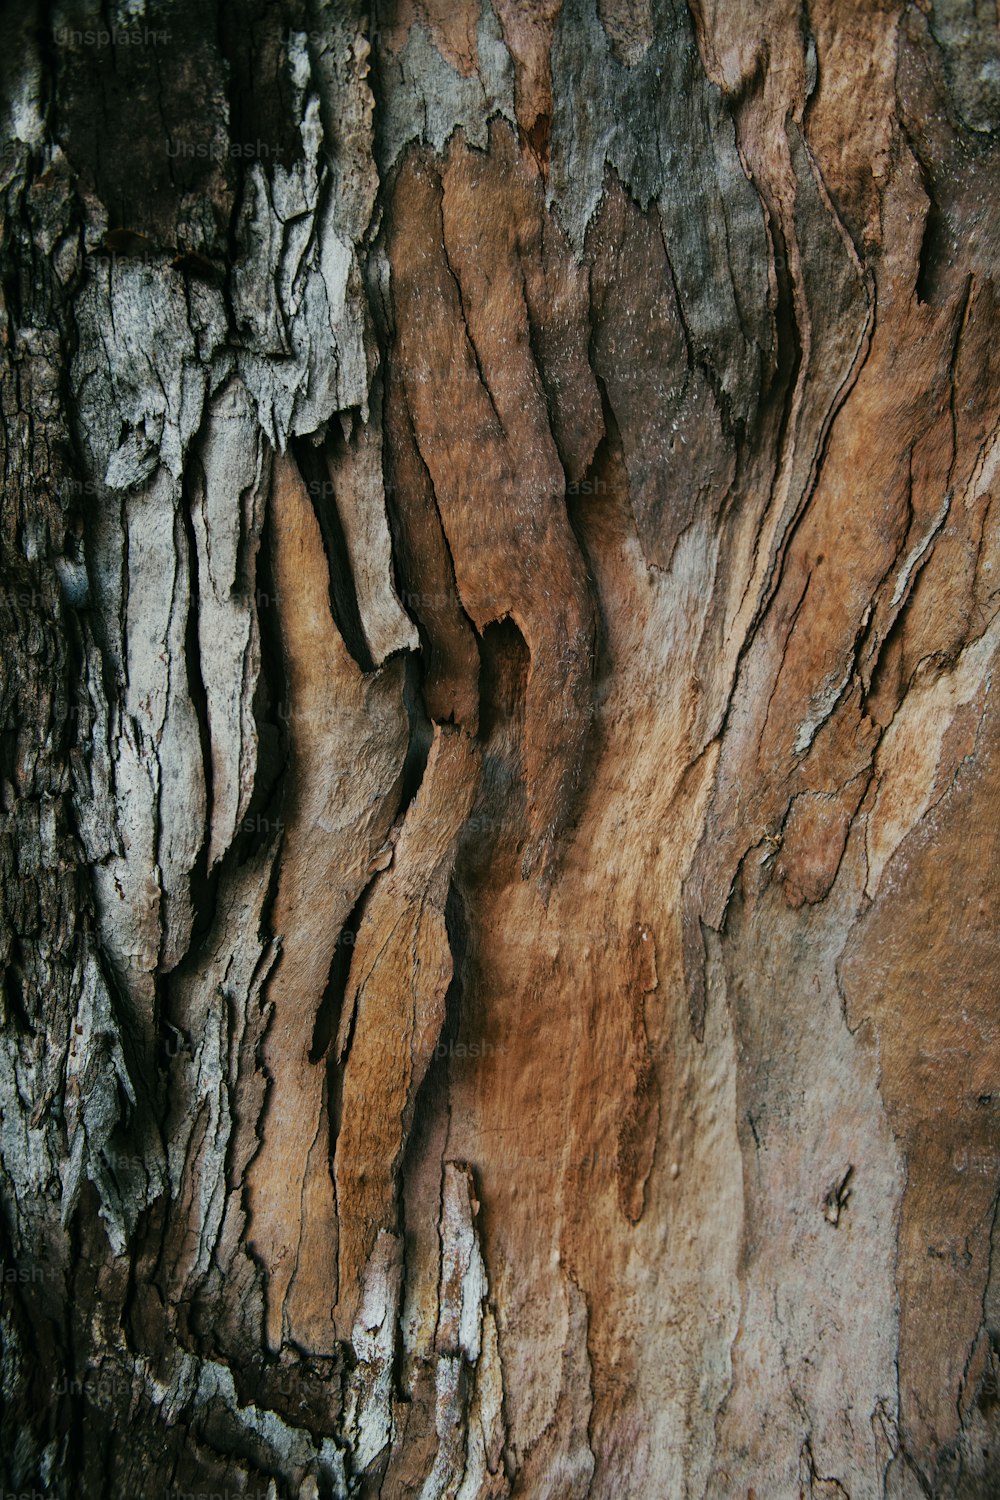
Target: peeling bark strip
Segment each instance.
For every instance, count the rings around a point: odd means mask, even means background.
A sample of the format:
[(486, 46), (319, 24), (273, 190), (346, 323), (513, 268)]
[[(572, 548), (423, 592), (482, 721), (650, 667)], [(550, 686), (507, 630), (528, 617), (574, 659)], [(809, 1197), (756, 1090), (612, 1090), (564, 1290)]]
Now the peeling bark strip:
[(999, 39), (991, 7), (814, 0), (807, 7), (672, 0), (384, 0), (369, 17), (340, 0), (28, 4), (0, 17), (3, 90), (0, 605), (0, 1486), (6, 1495), (516, 1500), (990, 1497), (1000, 1475), (1000, 1029), (1000, 721), (994, 676), (1000, 645)]

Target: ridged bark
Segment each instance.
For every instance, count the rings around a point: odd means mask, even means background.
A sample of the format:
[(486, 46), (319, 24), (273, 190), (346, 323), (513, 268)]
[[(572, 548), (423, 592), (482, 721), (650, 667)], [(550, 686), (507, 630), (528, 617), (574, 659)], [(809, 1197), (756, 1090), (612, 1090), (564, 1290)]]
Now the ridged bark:
[(391, 0), (371, 16), (343, 0), (181, 0), (97, 6), (29, 1), (0, 19), (3, 90), (0, 603), (0, 1473), (5, 1493), (454, 1500), (766, 1500), (1000, 1496), (1000, 1286), (992, 1262), (1000, 1181), (1000, 717), (993, 676), (1000, 639), (998, 237), (1000, 46), (992, 8), (831, 0)]

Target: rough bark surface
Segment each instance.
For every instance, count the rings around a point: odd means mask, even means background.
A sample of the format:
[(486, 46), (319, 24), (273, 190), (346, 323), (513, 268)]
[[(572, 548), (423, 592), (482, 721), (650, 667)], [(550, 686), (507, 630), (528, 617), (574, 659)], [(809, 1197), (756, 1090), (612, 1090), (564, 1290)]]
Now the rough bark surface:
[(1000, 707), (993, 687), (1000, 637), (999, 44), (995, 8), (952, 0), (388, 0), (370, 16), (344, 0), (27, 1), (0, 19), (3, 84), (0, 603), (0, 1473), (5, 1493), (454, 1500), (813, 1500), (1000, 1496), (1000, 1022)]

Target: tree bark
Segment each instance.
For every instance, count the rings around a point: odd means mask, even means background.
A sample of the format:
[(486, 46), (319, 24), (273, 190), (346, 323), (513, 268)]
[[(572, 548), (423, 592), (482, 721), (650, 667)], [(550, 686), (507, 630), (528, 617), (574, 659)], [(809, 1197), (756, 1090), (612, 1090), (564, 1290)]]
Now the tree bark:
[(997, 232), (1000, 47), (993, 8), (955, 1), (391, 0), (370, 16), (343, 0), (26, 3), (0, 20), (6, 140), (2, 166), (0, 825), (0, 1474), (5, 1495), (566, 1500), (1000, 1496), (1000, 1281), (994, 1272), (1000, 1157), (1000, 803)]

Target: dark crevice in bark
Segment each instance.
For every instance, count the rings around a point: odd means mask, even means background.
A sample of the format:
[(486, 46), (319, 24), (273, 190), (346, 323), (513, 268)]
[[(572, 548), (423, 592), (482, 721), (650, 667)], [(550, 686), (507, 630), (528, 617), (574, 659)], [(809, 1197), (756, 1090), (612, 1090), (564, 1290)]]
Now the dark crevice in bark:
[(525, 714), (524, 693), (531, 652), (513, 616), (509, 614), (485, 627), (481, 639), (480, 699), (481, 706), (479, 738), (485, 745), (507, 726), (514, 727), (518, 735), (523, 733)]
[(786, 437), (792, 414), (790, 396), (794, 392), (802, 360), (802, 346), (795, 314), (794, 293), (789, 264), (788, 244), (776, 209), (759, 184), (755, 184), (767, 217), (774, 267), (776, 288), (773, 306), (774, 362), (771, 378), (762, 392), (758, 415), (758, 426), (761, 434), (773, 437), (775, 461), (785, 451)]
[[(803, 348), (795, 312), (794, 291), (788, 261), (788, 245), (778, 216), (766, 199), (775, 254), (774, 264), (778, 290), (774, 312), (776, 367), (770, 388), (761, 401), (761, 431), (774, 433), (772, 477), (767, 507), (773, 502), (775, 484), (781, 472), (782, 459), (793, 437), (793, 400), (802, 364)], [(757, 607), (746, 631), (734, 671), (734, 681), (738, 679), (741, 662), (755, 637), (756, 630), (773, 596), (775, 571), (773, 566), (761, 589)], [(756, 574), (761, 536), (759, 524), (754, 540), (753, 566), (748, 571), (744, 600)], [(719, 732), (723, 732), (733, 698), (727, 704)]]
[[(69, 1395), (61, 1397), (56, 1408), (55, 1428), (65, 1431), (67, 1469), (81, 1475), (85, 1472), (85, 1456), (87, 1448), (86, 1415), (82, 1399)], [(68, 1330), (69, 1346), (63, 1361), (62, 1377), (67, 1386), (79, 1379), (78, 1372), (87, 1360), (77, 1348), (71, 1319)], [(75, 1255), (78, 1251), (78, 1236), (71, 1236), (77, 1241), (71, 1253)]]
[(338, 937), (326, 990), (317, 1014), (309, 1057), (310, 1061), (317, 1063), (326, 1057), (329, 1125), (329, 1159), (332, 1177), (342, 1119), (345, 1064), (349, 1058), (357, 1022), (358, 1006), (354, 1006), (342, 1050), (338, 1053), (335, 1043), (342, 1017), (352, 959), (365, 908), (378, 880), (377, 872), (362, 891)]
[(311, 439), (292, 440), (291, 448), (318, 520), (327, 557), (330, 581), (330, 603), (334, 621), (348, 651), (364, 673), (371, 673), (375, 667), (364, 632), (350, 560), (337, 501), (326, 463), (323, 448), (314, 444)]
[(952, 449), (946, 479), (949, 501), (953, 491), (954, 485), (955, 467), (958, 460), (958, 414), (956, 408), (957, 387), (956, 379), (960, 348), (967, 324), (973, 292), (974, 276), (970, 273), (966, 275), (963, 293), (956, 316), (954, 337), (950, 348), (948, 376), (948, 395), (951, 424)]
[(259, 628), (260, 666), (252, 707), (257, 733), (257, 757), (253, 790), (242, 825), (237, 827), (232, 845), (224, 857), (223, 864), (233, 855), (240, 864), (257, 854), (265, 844), (283, 833), (282, 817), (288, 792), (288, 770), (290, 751), (289, 717), (290, 703), (280, 624), (280, 606), (273, 574), (272, 553), (273, 507), (269, 502), (265, 507), (255, 570), (256, 594), (254, 604)]
[(540, 342), (541, 331), (533, 320), (527, 289), (526, 276), (522, 256), (518, 253), (519, 247), (515, 245), (514, 258), (519, 276), (519, 287), (530, 352), (545, 404), (548, 425), (552, 440), (557, 449), (563, 470), (567, 469), (566, 455), (561, 449), (557, 434), (559, 425), (556, 419), (557, 404), (551, 374), (547, 369)]
[(551, 113), (543, 112), (538, 114), (530, 127), (526, 130), (519, 130), (521, 138), (528, 146), (536, 162), (543, 183), (547, 183), (549, 174), (551, 131)]
[[(444, 551), (448, 560), (449, 580), (457, 606), (474, 639), (478, 641), (479, 633), (475, 623), (466, 610), (459, 591), (455, 571), (454, 556), (441, 513), (432, 477), (418, 443), (408, 399), (404, 388), (403, 403), (407, 418), (409, 439), (418, 464), (426, 479)], [(392, 541), (394, 567), (402, 590), (400, 597), (404, 605), (420, 597), (420, 578), (411, 573), (402, 563), (403, 543), (399, 513), (400, 503), (406, 503), (396, 496), (391, 486), (386, 484), (386, 503)], [(425, 663), (433, 646), (428, 627), (415, 604), (407, 608), (416, 625), (421, 642), (420, 661)], [(418, 566), (420, 560), (415, 558), (414, 565)]]
[[(446, 931), (453, 964), (453, 974), (445, 996), (444, 1016), (438, 1042), (444, 1045), (446, 1057), (453, 1043), (457, 1040), (463, 1013), (466, 965), (470, 941), (470, 920), (464, 896), (454, 880), (449, 887), (445, 908)], [(423, 1088), (428, 1084), (425, 1076)]]
[(874, 304), (871, 300), (869, 287), (869, 321), (863, 336), (863, 346), (833, 397), (822, 421), (820, 434), (802, 495), (775, 546), (771, 569), (762, 591), (759, 608), (748, 630), (740, 656), (742, 660), (766, 614), (779, 594), (786, 564), (791, 552), (794, 539), (805, 520), (822, 470), (831, 433), (838, 413), (858, 379), (868, 357), (874, 332)]
[(20, 941), (15, 935), (11, 940), (9, 952), (10, 956), (3, 975), (3, 985), (0, 1001), (3, 1023), (13, 1022), (14, 1027), (24, 1035), (33, 1039), (36, 1035), (36, 1027), (29, 1014), (24, 1000), (23, 971), (18, 957), (21, 947)]
[(302, 143), (297, 123), (292, 83), (286, 61), (288, 37), (293, 30), (306, 30), (305, 8), (291, 0), (256, 0), (239, 8), (223, 5), (219, 7), (217, 33), (223, 55), (228, 64), (229, 137), (233, 145), (242, 147), (250, 157), (266, 158), (258, 146), (269, 149), (287, 171), (302, 157)]
[[(366, 905), (378, 878), (377, 873), (365, 886), (337, 936), (329, 976), (322, 1000), (316, 1014), (312, 1041), (309, 1053), (309, 1062), (316, 1064), (327, 1058), (332, 1043), (336, 1037), (344, 1002), (350, 967)], [(340, 1064), (347, 1059), (354, 1026), (353, 1022)], [(333, 1112), (331, 1095), (331, 1157), (337, 1134), (333, 1128)], [(339, 1060), (332, 1058), (334, 1066)]]
[(479, 706), (480, 710), (478, 739), (483, 748), (480, 778), (476, 797), (460, 838), (456, 864), (456, 878), (467, 884), (487, 878), (497, 858), (512, 869), (527, 835), (527, 788), (524, 759), (525, 699), (530, 656), (527, 644), (513, 618), (507, 616), (485, 627), (480, 640)]
[(950, 235), (948, 224), (934, 191), (934, 185), (928, 173), (918, 158), (922, 184), (928, 200), (924, 228), (919, 255), (915, 288), (918, 303), (932, 306), (937, 305), (941, 290), (941, 271), (949, 265), (948, 247)]
[(208, 696), (202, 672), (198, 625), (201, 592), (200, 563), (192, 516), (192, 498), (189, 469), (182, 488), (179, 511), (186, 541), (188, 558), (188, 589), (187, 612), (184, 636), (184, 658), (188, 694), (196, 716), (202, 770), (205, 789), (205, 815), (200, 846), (189, 877), (193, 922), (188, 947), (190, 953), (200, 946), (215, 920), (220, 869), (208, 870), (209, 834), (212, 825), (214, 793), (212, 752)]
[(405, 672), (403, 688), (403, 699), (409, 723), (409, 739), (403, 767), (397, 818), (403, 816), (416, 797), (422, 783), (433, 738), (434, 726), (428, 714), (424, 695), (422, 657), (413, 652), (408, 652), (405, 659)]

